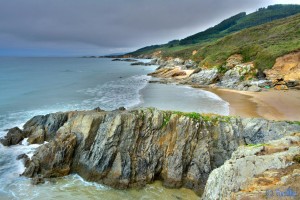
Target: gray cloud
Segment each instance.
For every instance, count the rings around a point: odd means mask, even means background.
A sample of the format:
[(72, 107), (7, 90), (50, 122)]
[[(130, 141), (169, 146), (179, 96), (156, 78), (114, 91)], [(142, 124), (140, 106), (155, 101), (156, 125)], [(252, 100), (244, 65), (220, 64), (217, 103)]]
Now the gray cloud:
[(39, 51), (62, 51), (67, 54), (102, 54), (105, 52), (111, 52), (132, 50), (136, 48), (151, 44), (163, 43), (173, 39), (182, 38), (205, 29), (215, 24), (225, 18), (242, 11), (254, 11), (260, 7), (272, 4), (272, 0), (183, 0), (104, 0), (22, 0), (1, 0), (0, 5), (0, 49), (0, 53), (8, 49), (27, 49)]

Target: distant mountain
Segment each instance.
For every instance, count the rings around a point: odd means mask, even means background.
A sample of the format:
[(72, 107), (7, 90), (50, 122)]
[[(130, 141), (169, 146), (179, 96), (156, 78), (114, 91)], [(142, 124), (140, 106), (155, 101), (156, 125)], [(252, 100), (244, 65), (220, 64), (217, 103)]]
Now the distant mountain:
[(185, 38), (181, 40), (173, 40), (166, 44), (148, 46), (128, 54), (134, 56), (139, 56), (143, 54), (149, 54), (155, 51), (159, 51), (160, 50), (168, 56), (173, 56), (173, 54), (179, 51), (183, 51), (192, 47), (201, 45), (205, 43), (211, 42), (228, 35), (232, 33), (240, 31), (244, 29), (260, 25), (280, 19), (284, 18), (300, 13), (300, 5), (273, 5), (266, 8), (261, 8), (257, 11), (246, 15), (246, 13), (242, 12), (227, 19), (223, 21), (215, 26), (208, 29)]

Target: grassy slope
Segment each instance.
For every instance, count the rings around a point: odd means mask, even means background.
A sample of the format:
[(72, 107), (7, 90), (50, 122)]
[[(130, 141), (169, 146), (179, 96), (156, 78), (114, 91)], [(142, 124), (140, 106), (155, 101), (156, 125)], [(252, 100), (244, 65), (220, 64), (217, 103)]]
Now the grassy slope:
[[(260, 69), (272, 68), (276, 58), (290, 52), (300, 50), (300, 14), (294, 16), (255, 27), (250, 28), (227, 36), (216, 41), (198, 46), (198, 53), (192, 56), (193, 59), (208, 67), (222, 65), (230, 55), (237, 53), (241, 54), (244, 58), (244, 62), (254, 61), (256, 66)], [(184, 52), (177, 52), (179, 55)], [(192, 49), (186, 51), (190, 52)]]
[[(282, 55), (299, 49), (300, 34), (299, 33), (299, 15), (294, 16), (262, 25), (243, 30), (239, 32), (228, 34), (230, 32), (274, 19), (286, 16), (291, 7), (279, 6), (280, 10), (274, 6), (267, 9), (263, 9), (257, 12), (250, 14), (245, 17), (238, 17), (238, 21), (227, 29), (223, 29), (217, 37), (206, 40), (202, 40), (196, 44), (182, 45), (177, 44), (173, 45), (166, 44), (157, 46), (147, 47), (130, 54), (136, 56), (143, 54), (150, 54), (154, 52), (161, 51), (162, 57), (180, 57), (186, 59), (192, 58), (194, 60), (207, 67), (218, 66), (224, 64), (226, 59), (231, 55), (238, 52), (244, 56), (244, 61), (254, 61), (259, 69), (271, 68), (277, 57)], [(298, 12), (298, 6), (296, 6), (292, 13)], [(191, 56), (194, 50), (198, 51), (197, 55)], [(228, 35), (218, 40), (217, 38), (221, 35)], [(221, 24), (224, 22), (229, 23), (225, 19)], [(219, 25), (217, 25), (218, 29), (221, 30)], [(274, 13), (274, 9), (278, 10)]]

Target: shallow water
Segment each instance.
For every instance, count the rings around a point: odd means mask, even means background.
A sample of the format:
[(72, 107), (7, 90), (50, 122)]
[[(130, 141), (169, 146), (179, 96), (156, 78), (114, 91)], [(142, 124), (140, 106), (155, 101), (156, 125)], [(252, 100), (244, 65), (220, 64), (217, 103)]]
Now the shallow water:
[[(211, 93), (183, 86), (154, 84), (147, 84), (150, 79), (146, 74), (153, 71), (156, 66), (132, 66), (127, 62), (113, 62), (109, 59), (63, 58), (0, 58), (0, 138), (6, 134), (6, 129), (16, 126), (20, 127), (33, 116), (59, 111), (92, 109), (98, 106), (103, 109), (112, 110), (122, 106), (129, 108), (140, 106), (152, 106), (167, 110), (174, 110), (204, 112), (208, 111), (226, 115), (229, 105)], [(160, 182), (149, 185), (142, 189), (116, 190), (100, 184), (87, 182), (77, 175), (72, 175), (44, 184), (36, 186), (31, 185), (29, 179), (18, 176), (23, 172), (24, 167), (21, 161), (17, 161), (16, 157), (20, 154), (25, 153), (32, 155), (37, 145), (26, 145), (25, 140), (22, 145), (18, 145), (11, 147), (5, 147), (0, 144), (0, 199), (110, 199), (195, 199), (199, 198), (191, 191), (186, 189), (167, 189), (161, 186)]]

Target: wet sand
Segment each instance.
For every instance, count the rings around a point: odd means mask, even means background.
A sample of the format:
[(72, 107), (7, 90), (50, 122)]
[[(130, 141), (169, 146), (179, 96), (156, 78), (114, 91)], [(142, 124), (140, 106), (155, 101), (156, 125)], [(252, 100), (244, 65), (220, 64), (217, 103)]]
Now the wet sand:
[(283, 120), (300, 121), (300, 91), (292, 90), (284, 91), (268, 90), (270, 91), (254, 92), (240, 91), (225, 89), (218, 89), (206, 88), (205, 90), (211, 91), (219, 96), (230, 104), (230, 115), (245, 117), (256, 117), (263, 118), (271, 120)]

